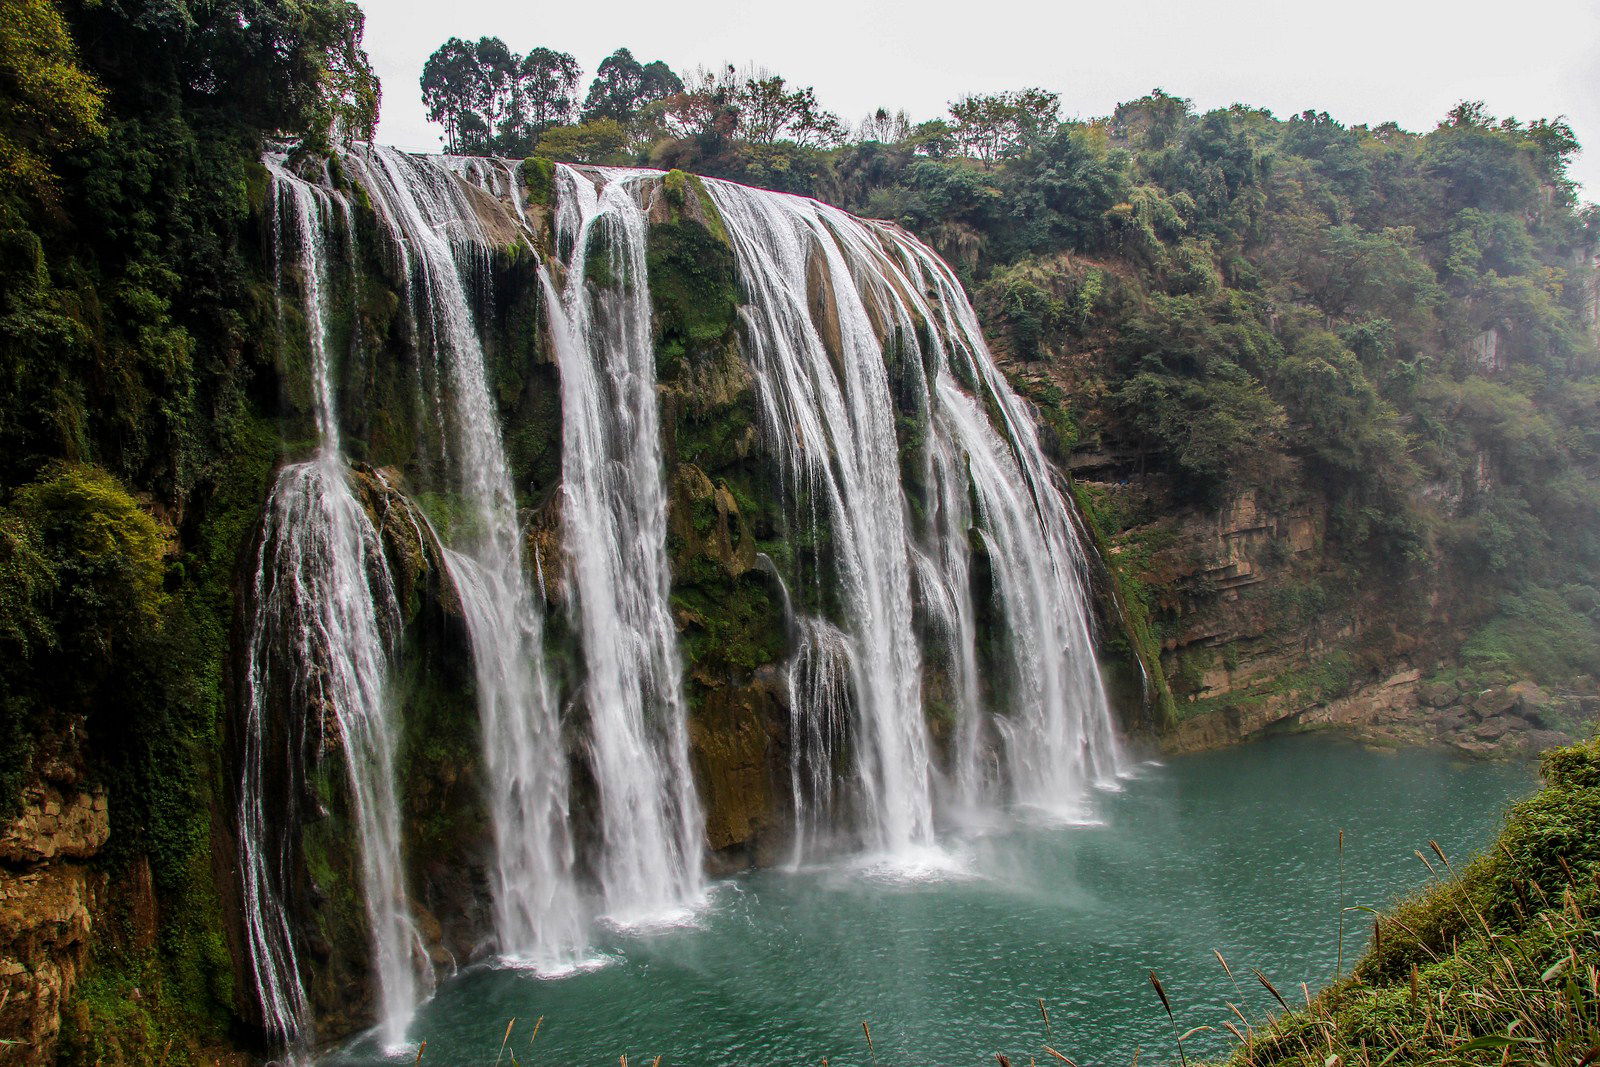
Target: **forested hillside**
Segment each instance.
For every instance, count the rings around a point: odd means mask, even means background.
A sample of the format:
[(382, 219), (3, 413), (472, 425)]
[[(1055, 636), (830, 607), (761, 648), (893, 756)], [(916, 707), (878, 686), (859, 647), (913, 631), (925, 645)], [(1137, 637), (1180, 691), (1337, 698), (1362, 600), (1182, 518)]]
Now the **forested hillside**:
[(272, 304), (248, 197), (265, 136), (285, 130), (326, 146), (332, 131), (371, 132), (378, 92), (360, 47), (362, 12), (349, 2), (108, 3), (8, 0), (0, 25), (0, 643), (0, 810), (8, 823), (25, 807), (0, 850), (17, 872), (6, 893), (0, 931), (10, 961), (0, 1027), (20, 1056), (53, 1045), (62, 995), (85, 973), (68, 1007), (61, 1055), (69, 1062), (183, 1062), (197, 1046), (225, 1041), (237, 1008), (220, 918), (227, 886), (212, 876), (212, 822), (219, 784), (227, 638), (234, 607), (233, 576), (282, 446), (268, 417), (279, 403), (263, 326)]

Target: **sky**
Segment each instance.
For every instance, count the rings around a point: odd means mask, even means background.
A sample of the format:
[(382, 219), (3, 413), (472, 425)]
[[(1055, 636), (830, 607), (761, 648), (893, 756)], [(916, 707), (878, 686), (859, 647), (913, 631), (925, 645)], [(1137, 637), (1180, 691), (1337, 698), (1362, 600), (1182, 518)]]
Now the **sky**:
[(357, 0), (367, 15), (365, 45), (384, 86), (379, 140), (410, 150), (439, 151), (439, 130), (426, 121), (417, 82), (426, 57), (449, 37), (499, 36), (517, 53), (540, 45), (571, 53), (585, 69), (585, 84), (602, 58), (625, 45), (643, 62), (661, 58), (676, 70), (755, 65), (784, 75), (792, 85), (814, 85), (821, 102), (853, 126), (879, 106), (907, 110), (913, 121), (939, 116), (961, 94), (1037, 86), (1060, 93), (1063, 117), (1094, 118), (1157, 87), (1190, 99), (1202, 110), (1237, 103), (1267, 108), (1282, 118), (1313, 108), (1349, 124), (1395, 121), (1407, 129), (1428, 130), (1460, 99), (1483, 100), (1493, 116), (1523, 119), (1566, 117), (1582, 143), (1595, 142), (1572, 168), (1588, 200), (1600, 199), (1600, 0), (1453, 0), (1349, 0), (1311, 4), (1292, 0), (1057, 0), (785, 0), (656, 0), (550, 4), (527, 0)]

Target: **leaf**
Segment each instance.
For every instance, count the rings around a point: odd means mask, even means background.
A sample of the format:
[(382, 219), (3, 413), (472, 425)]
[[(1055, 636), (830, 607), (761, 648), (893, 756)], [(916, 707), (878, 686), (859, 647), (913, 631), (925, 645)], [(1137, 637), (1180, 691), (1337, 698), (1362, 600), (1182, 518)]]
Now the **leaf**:
[(1465, 1052), (1508, 1048), (1520, 1044), (1538, 1044), (1537, 1039), (1512, 1036), (1508, 1034), (1492, 1034), (1481, 1036), (1470, 1041), (1463, 1045), (1456, 1047), (1455, 1052)]

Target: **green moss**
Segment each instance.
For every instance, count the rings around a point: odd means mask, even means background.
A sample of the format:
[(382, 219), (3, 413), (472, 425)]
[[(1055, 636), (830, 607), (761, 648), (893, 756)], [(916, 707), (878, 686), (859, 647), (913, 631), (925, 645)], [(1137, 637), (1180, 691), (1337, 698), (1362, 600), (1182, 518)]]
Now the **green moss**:
[[(647, 264), (658, 335), (658, 372), (664, 381), (675, 378), (684, 365), (693, 365), (718, 352), (734, 336), (740, 299), (735, 260), (724, 230), (720, 234), (679, 209), (669, 221), (652, 224), (649, 234)], [(699, 181), (684, 175), (684, 179), (703, 194)], [(705, 216), (720, 229), (720, 216)]]
[(1162, 642), (1153, 618), (1155, 591), (1144, 578), (1153, 546), (1147, 541), (1133, 543), (1133, 551), (1112, 551), (1112, 519), (1107, 515), (1102, 498), (1080, 483), (1072, 482), (1071, 490), (1083, 528), (1091, 541), (1096, 557), (1103, 562), (1110, 579), (1110, 599), (1120, 626), (1103, 645), (1106, 650), (1121, 656), (1124, 685), (1136, 684), (1144, 701), (1154, 711), (1158, 725), (1170, 725), (1178, 719), (1177, 705), (1161, 659)]
[(259, 217), (265, 217), (269, 206), (268, 200), (271, 193), (271, 174), (259, 161), (253, 161), (244, 165), (243, 169), (246, 185), (246, 197), (252, 212)]
[(673, 169), (666, 174), (662, 181), (663, 192), (669, 203), (676, 209), (680, 211), (685, 207), (690, 180), (690, 176), (684, 171), (677, 169)]
[(685, 573), (676, 575), (671, 600), (675, 612), (688, 623), (681, 637), (690, 665), (699, 671), (722, 675), (732, 669), (746, 672), (781, 660), (786, 652), (786, 636), (781, 606), (769, 586), (769, 580), (758, 572), (749, 572), (736, 578), (730, 577), (712, 560), (702, 558), (693, 562)]
[(487, 818), (473, 772), (481, 760), (482, 745), (469, 650), (441, 639), (445, 636), (436, 630), (409, 639), (404, 672), (396, 681), (396, 701), (403, 710), (403, 732), (397, 760), (397, 780), (404, 783), (405, 843), (407, 855), (466, 862), (461, 850), (482, 839), (487, 830)]
[(540, 156), (531, 156), (523, 160), (519, 168), (528, 201), (533, 204), (545, 207), (553, 205), (555, 197), (555, 185), (554, 181), (555, 165), (550, 159)]

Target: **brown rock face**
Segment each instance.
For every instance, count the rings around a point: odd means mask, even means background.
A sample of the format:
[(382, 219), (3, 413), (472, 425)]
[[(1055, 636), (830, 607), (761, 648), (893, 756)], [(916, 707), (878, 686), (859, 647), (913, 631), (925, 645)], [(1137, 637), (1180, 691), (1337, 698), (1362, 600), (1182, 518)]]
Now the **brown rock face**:
[(42, 781), (24, 790), (22, 811), (0, 834), (0, 999), (0, 1031), (14, 1043), (0, 1045), (0, 1064), (52, 1064), (61, 1024), (61, 1006), (70, 994), (86, 961), (99, 879), (85, 863), (103, 847), (109, 835), (109, 813), (105, 793)]
[(745, 685), (723, 684), (705, 693), (690, 723), (690, 740), (701, 798), (706, 810), (706, 833), (713, 868), (732, 871), (753, 862), (761, 864), (773, 861), (768, 854), (788, 828), (774, 824), (787, 784), (773, 781), (774, 769), (782, 765), (777, 756), (781, 727), (787, 713), (786, 690), (782, 676), (774, 669), (761, 671)]

